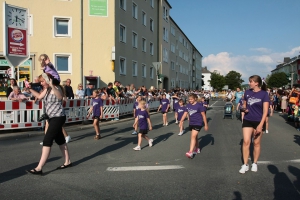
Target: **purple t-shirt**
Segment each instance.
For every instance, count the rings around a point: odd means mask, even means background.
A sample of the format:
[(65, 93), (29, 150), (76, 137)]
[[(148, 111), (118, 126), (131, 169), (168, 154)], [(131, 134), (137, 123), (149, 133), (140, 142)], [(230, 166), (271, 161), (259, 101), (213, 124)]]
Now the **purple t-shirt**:
[(268, 102), (268, 104), (270, 100), (267, 92), (262, 90), (261, 90), (257, 92), (253, 92), (253, 90), (246, 90), (244, 96), (245, 101), (247, 102), (246, 104), (248, 111), (248, 113), (245, 113), (245, 115), (244, 119), (251, 121), (253, 121), (260, 122), (262, 118), (263, 112), (263, 104), (264, 102)]
[(60, 77), (53, 64), (52, 63), (48, 63), (50, 64), (46, 65), (43, 71), (45, 72), (43, 73), (48, 73), (50, 74), (56, 79), (60, 82)]
[(103, 102), (101, 98), (96, 98), (98, 99), (92, 99), (93, 112), (93, 116), (100, 117), (101, 114), (100, 107), (103, 107)]
[(176, 111), (178, 115), (177, 116), (177, 120), (180, 121), (181, 120), (184, 113), (186, 109), (185, 106), (178, 106), (176, 110)]
[(204, 107), (199, 103), (194, 104), (196, 105), (188, 104), (187, 104), (185, 112), (188, 112), (189, 116), (189, 124), (192, 125), (202, 126), (203, 122), (203, 120), (201, 112), (205, 112)]
[(242, 99), (240, 99), (238, 103), (240, 104), (240, 105), (239, 109), (243, 107), (244, 100)]
[(167, 112), (167, 110), (166, 110), (169, 104), (169, 100), (167, 99), (162, 99), (161, 102), (162, 107), (161, 108), (162, 113), (163, 112)]
[(178, 98), (173, 98), (173, 109), (175, 109), (176, 110), (179, 106), (179, 102), (178, 104), (179, 100)]
[(148, 125), (147, 118), (149, 118), (148, 112), (146, 110), (142, 110), (138, 109), (137, 111), (136, 109), (136, 117), (138, 117), (138, 124), (140, 129), (144, 130), (148, 130)]
[(139, 109), (138, 104), (139, 106), (139, 102), (136, 101), (133, 106), (133, 109), (137, 109), (135, 110)]

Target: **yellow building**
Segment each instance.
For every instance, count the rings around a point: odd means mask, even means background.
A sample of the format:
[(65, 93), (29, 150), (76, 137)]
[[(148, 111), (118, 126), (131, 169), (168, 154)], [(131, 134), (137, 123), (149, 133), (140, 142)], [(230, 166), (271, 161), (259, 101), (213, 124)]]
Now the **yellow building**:
[[(171, 62), (166, 62), (166, 57), (170, 49), (170, 43), (163, 39), (169, 34), (166, 29), (170, 30), (171, 25), (168, 13), (171, 7), (167, 0), (71, 0), (6, 0), (6, 3), (29, 9), (30, 59), (18, 68), (16, 73), (20, 84), (26, 76), (30, 81), (35, 77), (42, 73), (38, 59), (39, 55), (45, 53), (47, 54), (61, 76), (61, 80), (72, 79), (73, 90), (77, 89), (77, 84), (83, 82), (83, 84), (90, 82), (94, 83), (96, 87), (105, 87), (108, 82), (112, 82), (118, 79), (124, 85), (134, 83), (137, 87), (144, 85), (148, 88), (152, 86), (171, 89)], [(8, 82), (4, 72), (9, 68), (3, 56), (2, 31), (0, 31), (0, 84)], [(162, 66), (159, 72), (162, 76), (166, 78), (162, 84), (158, 85), (156, 70), (152, 64), (154, 62), (161, 62)], [(1, 19), (0, 24), (1, 30), (3, 26)], [(3, 17), (3, 7), (0, 11)], [(1, 7), (5, 1), (1, 0)]]

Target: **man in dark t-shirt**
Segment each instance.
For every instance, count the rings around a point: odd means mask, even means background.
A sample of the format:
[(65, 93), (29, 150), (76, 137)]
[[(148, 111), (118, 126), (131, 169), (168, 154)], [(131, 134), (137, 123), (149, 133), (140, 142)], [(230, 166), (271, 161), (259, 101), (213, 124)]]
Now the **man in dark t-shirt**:
[(69, 99), (74, 99), (74, 95), (72, 87), (70, 86), (71, 82), (70, 78), (69, 80), (68, 78), (66, 81), (66, 84), (64, 88), (65, 89), (66, 97)]
[(107, 92), (108, 96), (113, 96), (111, 97), (116, 98), (116, 92), (113, 87), (113, 84), (110, 82), (107, 87)]

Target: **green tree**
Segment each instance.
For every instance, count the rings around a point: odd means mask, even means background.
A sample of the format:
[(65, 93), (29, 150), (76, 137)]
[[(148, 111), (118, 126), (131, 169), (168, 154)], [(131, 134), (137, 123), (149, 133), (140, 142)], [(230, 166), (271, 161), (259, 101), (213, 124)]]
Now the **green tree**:
[(229, 89), (236, 89), (237, 87), (241, 88), (241, 85), (244, 81), (240, 78), (243, 76), (239, 73), (235, 71), (230, 71), (225, 77), (225, 82)]
[(269, 87), (281, 87), (286, 85), (289, 84), (289, 81), (286, 74), (283, 72), (277, 72), (279, 73), (275, 73), (271, 75), (270, 76), (267, 83)]
[(214, 73), (211, 73), (211, 77), (210, 84), (213, 88), (218, 90), (222, 90), (222, 89), (225, 85), (225, 80), (224, 76), (223, 76), (216, 72), (212, 72)]

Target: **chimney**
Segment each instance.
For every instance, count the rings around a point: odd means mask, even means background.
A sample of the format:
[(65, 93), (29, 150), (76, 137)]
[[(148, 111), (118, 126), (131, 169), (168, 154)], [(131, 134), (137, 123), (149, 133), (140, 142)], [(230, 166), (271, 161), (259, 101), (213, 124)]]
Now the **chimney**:
[(207, 70), (207, 66), (205, 66), (204, 69)]
[(289, 63), (291, 59), (289, 58), (291, 57), (284, 57), (284, 61), (282, 62), (287, 63)]

